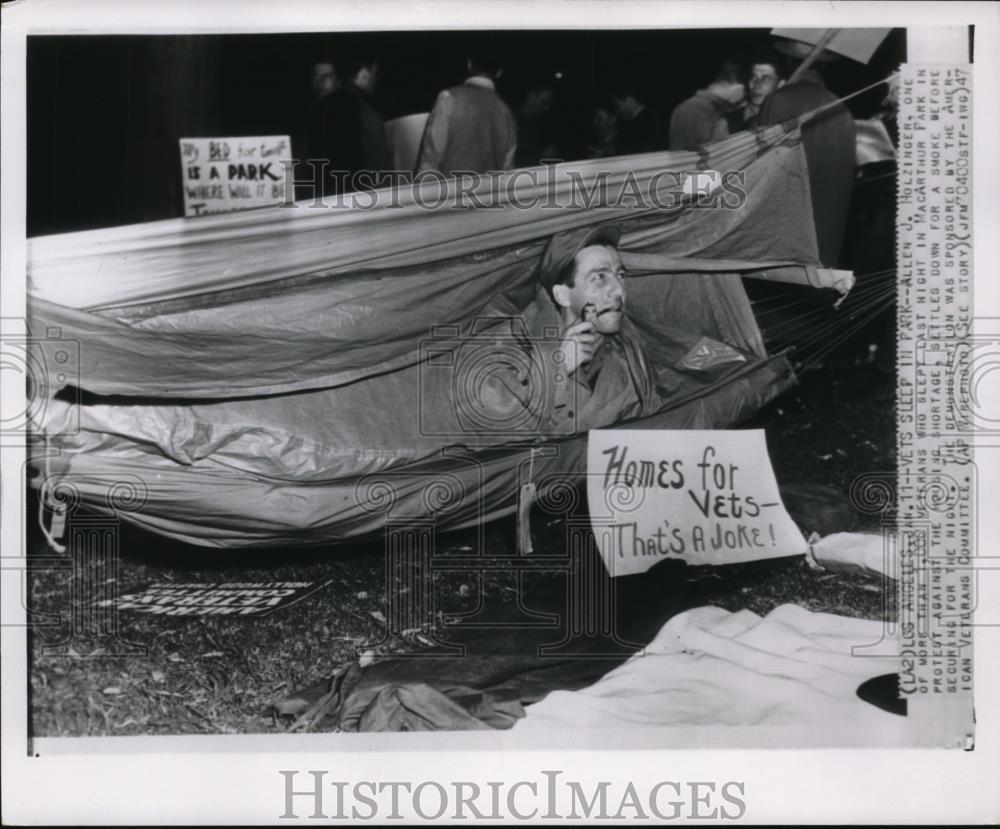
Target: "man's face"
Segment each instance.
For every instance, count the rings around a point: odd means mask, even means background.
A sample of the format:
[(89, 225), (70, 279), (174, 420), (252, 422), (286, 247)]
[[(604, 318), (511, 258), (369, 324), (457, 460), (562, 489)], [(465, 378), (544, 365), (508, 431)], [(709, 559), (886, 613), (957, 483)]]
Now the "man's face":
[(595, 245), (582, 248), (575, 256), (576, 272), (573, 286), (560, 285), (553, 289), (557, 302), (570, 312), (574, 319), (582, 319), (584, 306), (592, 305), (594, 309), (593, 321), (597, 331), (603, 334), (617, 334), (623, 325), (625, 294), (624, 280), (625, 271), (617, 250), (609, 246)]
[(623, 98), (614, 98), (613, 101), (617, 116), (620, 121), (630, 121), (635, 115), (638, 108), (638, 103), (634, 97), (630, 95)]
[(749, 100), (756, 106), (760, 106), (768, 95), (774, 91), (778, 84), (778, 77), (775, 67), (770, 64), (754, 64), (751, 69), (749, 84)]
[(313, 89), (316, 95), (321, 97), (332, 93), (336, 88), (336, 74), (332, 63), (318, 63), (313, 65)]
[(598, 108), (594, 113), (591, 122), (592, 129), (599, 140), (603, 140), (613, 134), (617, 127), (617, 119), (614, 113), (604, 108)]
[(544, 89), (530, 93), (528, 97), (527, 114), (535, 117), (543, 115), (550, 111), (554, 100), (554, 92), (550, 89)]
[(721, 98), (727, 103), (733, 106), (740, 104), (746, 99), (746, 87), (741, 83), (736, 82), (723, 84), (719, 92)]
[(376, 61), (367, 66), (363, 66), (358, 72), (354, 81), (355, 85), (369, 94), (374, 94), (378, 81), (379, 75), (379, 66)]

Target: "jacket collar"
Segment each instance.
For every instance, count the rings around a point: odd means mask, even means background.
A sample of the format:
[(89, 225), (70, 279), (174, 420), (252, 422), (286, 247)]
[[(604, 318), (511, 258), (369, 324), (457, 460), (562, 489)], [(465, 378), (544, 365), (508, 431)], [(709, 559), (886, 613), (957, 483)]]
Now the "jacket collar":
[(465, 83), (490, 89), (491, 90), (495, 90), (495, 85), (493, 80), (482, 76), (476, 75), (478, 76), (472, 76), (466, 79)]

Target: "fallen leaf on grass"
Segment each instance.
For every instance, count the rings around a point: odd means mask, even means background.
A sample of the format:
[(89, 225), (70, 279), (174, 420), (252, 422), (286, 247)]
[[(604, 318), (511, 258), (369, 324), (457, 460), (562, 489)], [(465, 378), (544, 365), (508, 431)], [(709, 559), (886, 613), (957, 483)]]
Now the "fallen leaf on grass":
[(281, 700), (273, 704), (273, 709), (278, 716), (296, 716), (310, 704), (302, 697), (293, 697)]
[(369, 611), (369, 614), (374, 618), (381, 623), (386, 624), (386, 619), (384, 615), (381, 611), (375, 610), (373, 611)]
[(151, 677), (155, 683), (161, 683), (165, 681), (165, 675), (163, 671), (157, 670), (153, 670), (151, 673)]
[(102, 694), (110, 696), (119, 695), (122, 693), (122, 689), (117, 686), (109, 686), (102, 689)]
[(224, 653), (221, 651), (211, 651), (206, 653), (202, 654), (202, 658), (210, 658), (223, 657)]

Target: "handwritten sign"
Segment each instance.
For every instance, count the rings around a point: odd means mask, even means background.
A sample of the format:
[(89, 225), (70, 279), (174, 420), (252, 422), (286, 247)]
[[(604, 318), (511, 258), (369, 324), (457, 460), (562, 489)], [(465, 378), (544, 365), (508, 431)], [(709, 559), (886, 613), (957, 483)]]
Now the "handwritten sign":
[(291, 143), (288, 136), (264, 136), (258, 137), (215, 138), (180, 138), (180, 148), (185, 216), (195, 216), (274, 205), (285, 202), (286, 166), (282, 163), (291, 161)]
[(410, 171), (415, 170), (421, 142), (429, 113), (421, 113), (405, 116), (384, 122), (387, 141), (391, 151), (395, 170), (406, 170)]
[(612, 577), (643, 572), (664, 558), (677, 558), (692, 564), (724, 564), (804, 553), (808, 545), (783, 506), (768, 455), (764, 431), (632, 430), (594, 430), (589, 433), (587, 482), (591, 520), (598, 547)]

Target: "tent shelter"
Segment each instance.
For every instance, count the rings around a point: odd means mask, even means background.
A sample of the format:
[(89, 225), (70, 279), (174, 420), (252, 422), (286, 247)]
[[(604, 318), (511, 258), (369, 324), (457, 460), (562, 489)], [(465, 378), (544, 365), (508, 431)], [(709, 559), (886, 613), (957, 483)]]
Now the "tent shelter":
[[(35, 408), (41, 473), (34, 479), (49, 506), (70, 498), (170, 537), (217, 548), (278, 542), (313, 543), (380, 533), (386, 521), (431, 520), (439, 531), (512, 513), (530, 492), (578, 477), (585, 466), (586, 435), (545, 436), (523, 416), (487, 429), (460, 402), (479, 358), (510, 346), (529, 353), (537, 317), (549, 299), (537, 289), (535, 268), (548, 239), (558, 231), (606, 222), (620, 226), (632, 321), (645, 340), (664, 406), (629, 428), (717, 428), (739, 422), (795, 381), (786, 358), (767, 354), (742, 287), (741, 274), (823, 286), (828, 275), (818, 265), (805, 164), (797, 129), (779, 126), (731, 137), (698, 153), (663, 153), (561, 165), (530, 177), (516, 171), (473, 191), (487, 206), (441, 204), (441, 182), (427, 181), (401, 191), (354, 194), (352, 205), (322, 209), (307, 204), (34, 238), (29, 241), (29, 327), (78, 345), (79, 366), (48, 371), (47, 400)], [(742, 358), (715, 370), (693, 368), (683, 360), (704, 338), (726, 344)], [(678, 198), (696, 170), (717, 170), (727, 185), (699, 204), (691, 194)], [(606, 195), (599, 205), (586, 199), (603, 183)]]

